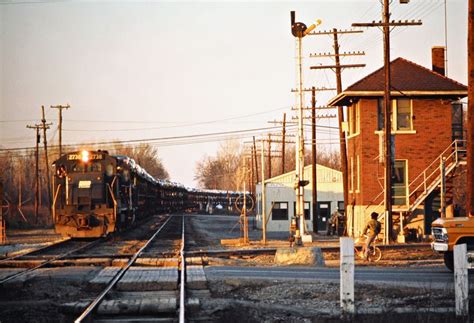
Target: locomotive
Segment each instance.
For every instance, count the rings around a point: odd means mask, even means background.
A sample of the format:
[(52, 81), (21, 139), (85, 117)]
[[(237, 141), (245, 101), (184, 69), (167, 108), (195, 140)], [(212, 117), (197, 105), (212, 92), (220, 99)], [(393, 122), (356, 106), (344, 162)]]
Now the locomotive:
[(106, 151), (101, 150), (95, 151), (82, 150), (65, 154), (53, 163), (54, 169), (52, 214), (56, 232), (62, 235), (77, 238), (88, 238), (105, 236), (113, 232), (123, 230), (131, 226), (138, 220), (156, 213), (187, 212), (201, 210), (205, 207), (220, 205), (224, 208), (230, 209), (240, 193), (212, 190), (205, 190), (189, 189), (180, 184), (165, 180), (156, 179), (130, 157), (122, 155), (111, 155)]

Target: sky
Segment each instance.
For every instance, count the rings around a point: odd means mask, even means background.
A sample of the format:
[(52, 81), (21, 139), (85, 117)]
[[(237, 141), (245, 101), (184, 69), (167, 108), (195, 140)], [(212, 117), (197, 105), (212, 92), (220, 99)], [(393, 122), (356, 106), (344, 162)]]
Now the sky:
[[(44, 1), (0, 0), (0, 149), (34, 146), (34, 132), (25, 126), (38, 123), (41, 118), (41, 105), (45, 106), (47, 121), (53, 123), (48, 133), (48, 143), (58, 144), (58, 112), (50, 105), (69, 104), (72, 108), (63, 112), (63, 144), (77, 144), (87, 149), (86, 143), (119, 140), (125, 141), (151, 139), (172, 179), (195, 188), (194, 174), (196, 161), (215, 154), (224, 137), (212, 136), (204, 139), (195, 135), (270, 127), (269, 120), (281, 120), (284, 112), (291, 118), (295, 97), (290, 90), (296, 87), (295, 40), (290, 31), (290, 10), (296, 10), (296, 20), (309, 25), (319, 19), (323, 22), (315, 30), (350, 29), (352, 23), (381, 20), (381, 5), (378, 0), (285, 2), (277, 1), (220, 2), (188, 1)], [(407, 5), (392, 0), (391, 11), (393, 20), (422, 19), (422, 26), (396, 28), (391, 31), (391, 58), (403, 57), (431, 69), (431, 47), (445, 45), (445, 13), (444, 0), (411, 0)], [(364, 51), (367, 55), (346, 57), (342, 64), (366, 64), (365, 68), (343, 70), (343, 89), (383, 65), (382, 34), (378, 28), (363, 28), (363, 34), (340, 35), (340, 51)], [(448, 76), (467, 85), (467, 0), (448, 0), (447, 9)], [(303, 41), (305, 87), (335, 88), (335, 76), (331, 70), (315, 72), (309, 66), (333, 64), (330, 58), (310, 58), (309, 53), (332, 52), (332, 37), (326, 36), (306, 36)], [(328, 149), (338, 150), (337, 118), (327, 118), (318, 120), (318, 144)], [(335, 90), (317, 93), (317, 106), (322, 106), (336, 94)], [(258, 131), (250, 131), (242, 141), (248, 140)], [(335, 111), (327, 110), (321, 115), (333, 115)]]

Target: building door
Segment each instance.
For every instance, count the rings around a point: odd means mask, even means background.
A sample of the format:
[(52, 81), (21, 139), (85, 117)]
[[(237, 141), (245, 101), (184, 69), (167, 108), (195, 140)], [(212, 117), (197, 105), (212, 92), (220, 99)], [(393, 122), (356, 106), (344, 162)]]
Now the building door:
[(330, 217), (330, 202), (319, 202), (317, 203), (318, 213), (317, 211), (318, 217), (317, 221), (318, 223), (318, 231), (323, 231), (323, 232), (327, 231), (327, 223)]
[(463, 138), (463, 107), (462, 103), (453, 103), (452, 106), (452, 140), (462, 140)]

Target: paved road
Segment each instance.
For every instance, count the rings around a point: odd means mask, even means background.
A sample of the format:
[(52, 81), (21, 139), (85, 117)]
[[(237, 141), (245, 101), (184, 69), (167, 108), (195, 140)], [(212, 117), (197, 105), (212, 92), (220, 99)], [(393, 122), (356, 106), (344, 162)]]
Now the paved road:
[[(413, 269), (393, 268), (369, 267), (356, 267), (355, 272), (355, 277), (356, 283), (379, 283), (403, 286), (419, 287), (422, 286), (436, 288), (442, 288), (451, 287), (453, 283), (453, 274), (446, 269), (442, 268), (417, 268)], [(208, 279), (217, 278), (245, 278), (260, 279), (283, 280), (295, 280), (334, 281), (339, 282), (339, 268), (319, 268), (297, 267), (228, 267), (230, 266), (217, 267), (209, 266), (205, 270)], [(474, 288), (474, 275), (470, 275), (471, 288)]]

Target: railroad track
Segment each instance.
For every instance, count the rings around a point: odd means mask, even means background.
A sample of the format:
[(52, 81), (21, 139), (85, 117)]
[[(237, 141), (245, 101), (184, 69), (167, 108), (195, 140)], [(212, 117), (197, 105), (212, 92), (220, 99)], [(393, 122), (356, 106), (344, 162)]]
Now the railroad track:
[[(184, 256), (185, 237), (184, 226), (184, 216), (170, 216), (154, 233), (140, 249), (130, 257), (126, 265), (121, 268), (114, 268), (108, 271), (107, 267), (103, 270), (106, 281), (106, 285), (94, 300), (90, 301), (85, 309), (76, 319), (76, 323), (94, 320), (98, 322), (145, 321), (152, 319), (159, 321), (163, 320), (185, 322), (185, 296), (186, 268)], [(136, 265), (148, 259), (164, 258), (179, 259), (172, 267), (161, 268), (153, 267), (141, 267)], [(164, 278), (164, 283), (171, 283), (178, 289), (163, 291), (155, 280)], [(127, 285), (136, 287), (147, 283), (143, 290), (136, 290), (132, 292), (124, 292), (122, 286)], [(163, 303), (163, 293), (167, 294), (170, 300), (174, 299), (174, 303)], [(157, 313), (157, 309), (164, 304), (168, 306), (168, 310)], [(175, 273), (178, 273), (178, 284), (174, 285), (173, 280)], [(149, 289), (150, 285), (154, 286), (157, 290)], [(113, 273), (107, 277), (107, 273)], [(157, 296), (159, 292), (161, 296)]]
[(46, 257), (47, 259), (23, 271), (5, 277), (0, 280), (0, 285), (1, 285), (16, 278), (32, 272), (46, 266), (54, 261), (59, 260), (69, 255), (92, 248), (100, 242), (104, 240), (104, 237), (90, 241), (68, 239), (27, 253), (4, 259), (0, 263), (5, 263), (12, 260), (17, 261), (27, 260), (29, 256), (39, 257), (41, 258)]

